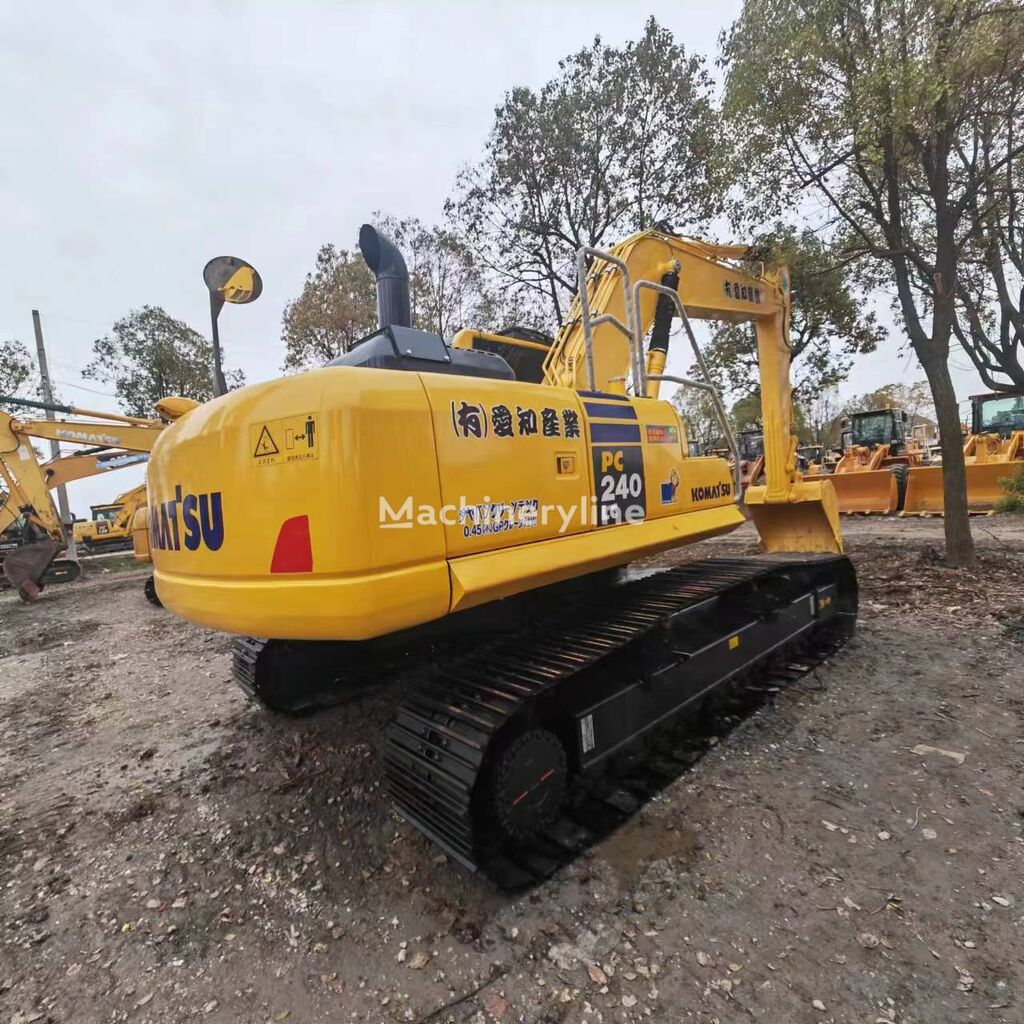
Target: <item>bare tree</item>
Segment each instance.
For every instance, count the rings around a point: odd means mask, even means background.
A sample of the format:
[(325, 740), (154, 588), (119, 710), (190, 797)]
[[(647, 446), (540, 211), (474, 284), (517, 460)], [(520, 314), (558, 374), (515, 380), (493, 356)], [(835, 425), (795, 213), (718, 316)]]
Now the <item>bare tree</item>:
[[(992, 257), (980, 259), (992, 230), (978, 228), (1009, 207), (1017, 188), (1002, 184), (1020, 157), (1018, 96), (1005, 85), (1019, 79), (1024, 62), (1024, 25), (1021, 0), (825, 0), (808, 6), (800, 0), (746, 0), (742, 15), (723, 38), (723, 58), (728, 70), (726, 112), (742, 145), (744, 161), (766, 202), (791, 203), (812, 194), (826, 203), (842, 257), (858, 261), (875, 280), (894, 286), (901, 320), (929, 382), (943, 441), (946, 559), (953, 565), (972, 565), (975, 554), (968, 517), (957, 400), (947, 365), (952, 340), (971, 338), (977, 353), (983, 351), (980, 335), (994, 324), (988, 303), (999, 290)], [(961, 327), (957, 310), (969, 311), (969, 282), (975, 282), (974, 305), (978, 313), (975, 334)], [(995, 366), (999, 347), (984, 349)], [(985, 149), (987, 136), (1000, 141)], [(1005, 117), (992, 116), (1001, 103)]]

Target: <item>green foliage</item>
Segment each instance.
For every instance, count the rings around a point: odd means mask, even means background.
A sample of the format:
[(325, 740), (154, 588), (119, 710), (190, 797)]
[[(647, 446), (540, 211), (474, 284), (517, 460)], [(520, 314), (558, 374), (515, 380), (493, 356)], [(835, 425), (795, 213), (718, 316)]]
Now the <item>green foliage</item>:
[[(834, 251), (813, 230), (798, 231), (779, 222), (772, 232), (761, 236), (753, 246), (752, 257), (769, 265), (788, 265), (794, 302), (791, 321), (793, 393), (796, 402), (811, 403), (846, 379), (857, 355), (873, 352), (886, 333), (870, 310), (849, 266), (837, 260)], [(711, 370), (730, 394), (751, 394), (758, 386), (757, 344), (751, 327), (736, 325), (720, 329), (704, 354)]]
[(282, 338), (285, 348), (284, 370), (299, 370), (321, 365), (348, 350), (353, 342), (369, 333), (377, 326), (375, 279), (358, 251), (349, 251), (329, 243), (322, 246), (316, 256), (314, 269), (307, 275), (300, 295), (285, 306), (282, 321)]
[(747, 187), (771, 213), (816, 194), (830, 212), (829, 226), (844, 259), (859, 259), (866, 275), (896, 291), (897, 308), (922, 363), (946, 360), (951, 332), (961, 342), (986, 382), (995, 388), (1006, 387), (993, 373), (1024, 384), (1019, 348), (1024, 326), (1018, 286), (1024, 263), (1022, 248), (1020, 123), (1024, 107), (1024, 10), (1021, 0), (818, 0), (745, 0), (742, 15), (723, 37), (722, 58), (728, 74), (723, 112), (736, 140)]
[(762, 416), (760, 390), (758, 390), (734, 403), (730, 411), (731, 418), (736, 429), (740, 430), (758, 428), (762, 426)]
[[(35, 366), (26, 348), (17, 340), (0, 341), (0, 395), (24, 398), (35, 397)], [(0, 407), (12, 413), (16, 411), (16, 407), (8, 407), (0, 402)]]
[[(732, 427), (736, 430), (761, 429), (763, 425), (760, 388), (745, 396), (734, 403), (729, 411)], [(798, 403), (793, 405), (791, 427), (792, 431), (803, 442), (814, 439), (803, 407)]]
[(1024, 464), (1022, 464), (1011, 477), (1006, 478), (1001, 481), (1003, 487), (1007, 495), (994, 504), (996, 511), (1024, 514)]
[(680, 387), (672, 397), (671, 401), (685, 421), (688, 439), (704, 446), (720, 438), (722, 432), (715, 413), (714, 405), (707, 392), (697, 389)]
[[(160, 307), (142, 306), (115, 323), (111, 333), (93, 342), (93, 358), (83, 370), (83, 376), (112, 385), (123, 409), (130, 415), (151, 416), (156, 402), (164, 397), (178, 395), (202, 402), (214, 398), (213, 352), (211, 343), (187, 324), (173, 318)], [(244, 374), (236, 369), (224, 373), (230, 389), (244, 384)]]
[(688, 55), (669, 31), (650, 18), (640, 39), (615, 48), (596, 38), (590, 46), (560, 61), (559, 74), (536, 92), (524, 86), (513, 89), (498, 108), (482, 161), (459, 175), (456, 197), (447, 205), (458, 231), (480, 261), (519, 301), (536, 310), (534, 317), (560, 323), (576, 288), (575, 252), (583, 245), (598, 246), (668, 220), (678, 229), (697, 230), (721, 209), (723, 163), (721, 134), (713, 97), (713, 85), (702, 58)]
[[(770, 215), (817, 200), (841, 258), (858, 262), (875, 282), (892, 290), (901, 322), (930, 383), (947, 466), (962, 459), (956, 444), (960, 417), (948, 365), (951, 341), (958, 339), (992, 389), (1007, 387), (999, 374), (1024, 383), (1019, 353), (1024, 319), (1018, 297), (1024, 258), (1021, 247), (1021, 116), (1024, 111), (1024, 38), (1020, 0), (747, 0), (740, 17), (722, 38), (722, 61), (727, 73), (724, 110), (748, 185)], [(953, 565), (972, 565), (974, 553), (964, 491), (955, 487), (956, 474), (946, 473), (944, 529), (947, 557)]]

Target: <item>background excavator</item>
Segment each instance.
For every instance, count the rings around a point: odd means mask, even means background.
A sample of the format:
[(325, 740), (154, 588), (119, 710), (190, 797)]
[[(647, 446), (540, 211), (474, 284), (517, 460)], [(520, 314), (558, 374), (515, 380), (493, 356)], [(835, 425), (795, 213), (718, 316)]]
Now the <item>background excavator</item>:
[[(65, 527), (50, 494), (59, 485), (144, 462), (165, 425), (197, 404), (184, 398), (167, 398), (157, 404), (158, 419), (147, 419), (68, 406), (25, 401), (16, 402), (24, 407), (62, 413), (62, 419), (20, 419), (0, 410), (0, 479), (7, 493), (0, 507), (0, 537), (4, 537), (2, 575), (9, 584), (17, 587), (23, 600), (34, 600), (45, 583), (72, 582), (81, 574), (78, 563), (61, 555), (66, 545)], [(82, 453), (60, 456), (41, 464), (31, 440), (48, 439), (83, 447)]]
[(89, 552), (122, 550), (132, 546), (132, 523), (136, 512), (146, 506), (146, 485), (143, 483), (113, 498), (113, 502), (90, 506), (91, 519), (74, 522), (74, 541)]
[[(1001, 481), (1011, 476), (1024, 461), (1024, 391), (983, 394), (971, 397), (971, 430), (964, 443), (964, 452), (968, 507), (972, 512), (990, 511), (1005, 493)], [(904, 512), (908, 515), (921, 514), (943, 514), (944, 500), (942, 469), (940, 465), (910, 468)]]
[(843, 431), (843, 455), (835, 465), (832, 478), (842, 513), (893, 513), (902, 509), (906, 498), (908, 475), (911, 468), (922, 464), (925, 452), (916, 441), (906, 436), (907, 413), (902, 410), (883, 408), (853, 413)]
[[(434, 664), (433, 675), (405, 692), (387, 732), (385, 762), (389, 790), (401, 814), (459, 860), (511, 888), (541, 878), (586, 847), (623, 806), (626, 764), (677, 771), (653, 746), (678, 716), (799, 646), (811, 657), (854, 631), (857, 600), (855, 575), (842, 550), (836, 501), (829, 479), (805, 480), (796, 469), (789, 382), (789, 281), (783, 267), (754, 276), (737, 264), (746, 248), (710, 245), (658, 231), (642, 231), (607, 252), (583, 248), (578, 255), (579, 295), (556, 340), (463, 330), (451, 342), (411, 327), (408, 274), (400, 252), (370, 226), (362, 227), (359, 246), (377, 280), (380, 329), (320, 370), (241, 388), (190, 411), (159, 437), (149, 463), (149, 537), (157, 591), (166, 608), (199, 624), (240, 634), (232, 654), (235, 678), (251, 696), (276, 711), (307, 711), (378, 687), (412, 649)], [(765, 484), (748, 488), (745, 500), (769, 556), (692, 562), (672, 570), (622, 575), (621, 568), (638, 558), (732, 531), (743, 523), (737, 475), (723, 458), (690, 456), (684, 425), (673, 405), (658, 398), (661, 383), (701, 388), (711, 397), (736, 466), (741, 461), (718, 395), (710, 384), (663, 373), (674, 316), (704, 368), (689, 317), (756, 324), (763, 414)]]
[[(131, 465), (145, 464), (149, 454), (111, 451), (102, 447), (83, 450), (69, 455), (61, 455), (41, 464), (40, 469), (48, 489), (53, 491), (60, 485), (102, 474)], [(18, 497), (9, 495), (5, 490), (0, 490), (0, 587), (6, 582), (1, 568), (6, 552), (21, 546), (24, 518), (18, 508)]]

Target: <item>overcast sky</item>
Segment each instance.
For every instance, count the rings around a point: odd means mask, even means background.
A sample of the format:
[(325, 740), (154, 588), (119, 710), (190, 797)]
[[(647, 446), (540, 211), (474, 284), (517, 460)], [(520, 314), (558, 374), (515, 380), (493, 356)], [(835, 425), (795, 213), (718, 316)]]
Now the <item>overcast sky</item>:
[[(296, 296), (322, 242), (353, 245), (359, 226), (375, 209), (437, 221), (459, 167), (479, 156), (497, 103), (516, 84), (539, 86), (556, 72), (557, 59), (587, 44), (596, 32), (615, 44), (639, 36), (651, 12), (691, 50), (714, 56), (719, 31), (739, 12), (739, 0), (635, 4), (597, 0), (586, 2), (338, 2), (94, 2), (78, 5), (65, 1), (43, 5), (6, 4), (0, 14), (0, 91), (4, 106), (0, 152), (0, 336), (32, 344), (31, 308), (41, 309), (52, 374), (65, 402), (113, 409), (103, 385), (80, 377), (94, 340), (131, 308), (152, 303), (208, 334), (208, 301), (200, 270), (211, 256), (229, 254), (250, 260), (263, 275), (264, 294), (253, 306), (225, 308), (220, 325), (228, 366), (242, 366), (251, 382), (277, 376), (281, 367), (280, 318), (285, 302)], [(886, 383), (923, 377), (895, 331), (880, 353), (861, 361), (848, 390), (862, 392)], [(79, 514), (138, 482), (142, 475), (130, 469), (69, 487), (72, 508)], [(965, 356), (955, 353), (956, 380), (961, 396), (978, 388)]]

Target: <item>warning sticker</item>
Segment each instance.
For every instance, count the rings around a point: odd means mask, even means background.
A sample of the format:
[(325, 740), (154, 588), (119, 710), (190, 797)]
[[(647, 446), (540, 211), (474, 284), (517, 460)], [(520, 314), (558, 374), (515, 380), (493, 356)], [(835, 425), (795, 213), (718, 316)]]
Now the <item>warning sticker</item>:
[(674, 425), (656, 425), (650, 424), (646, 426), (646, 436), (648, 444), (679, 444), (679, 435), (678, 428)]
[(258, 465), (267, 466), (317, 459), (320, 440), (317, 414), (310, 413), (262, 422), (250, 425), (250, 452)]

